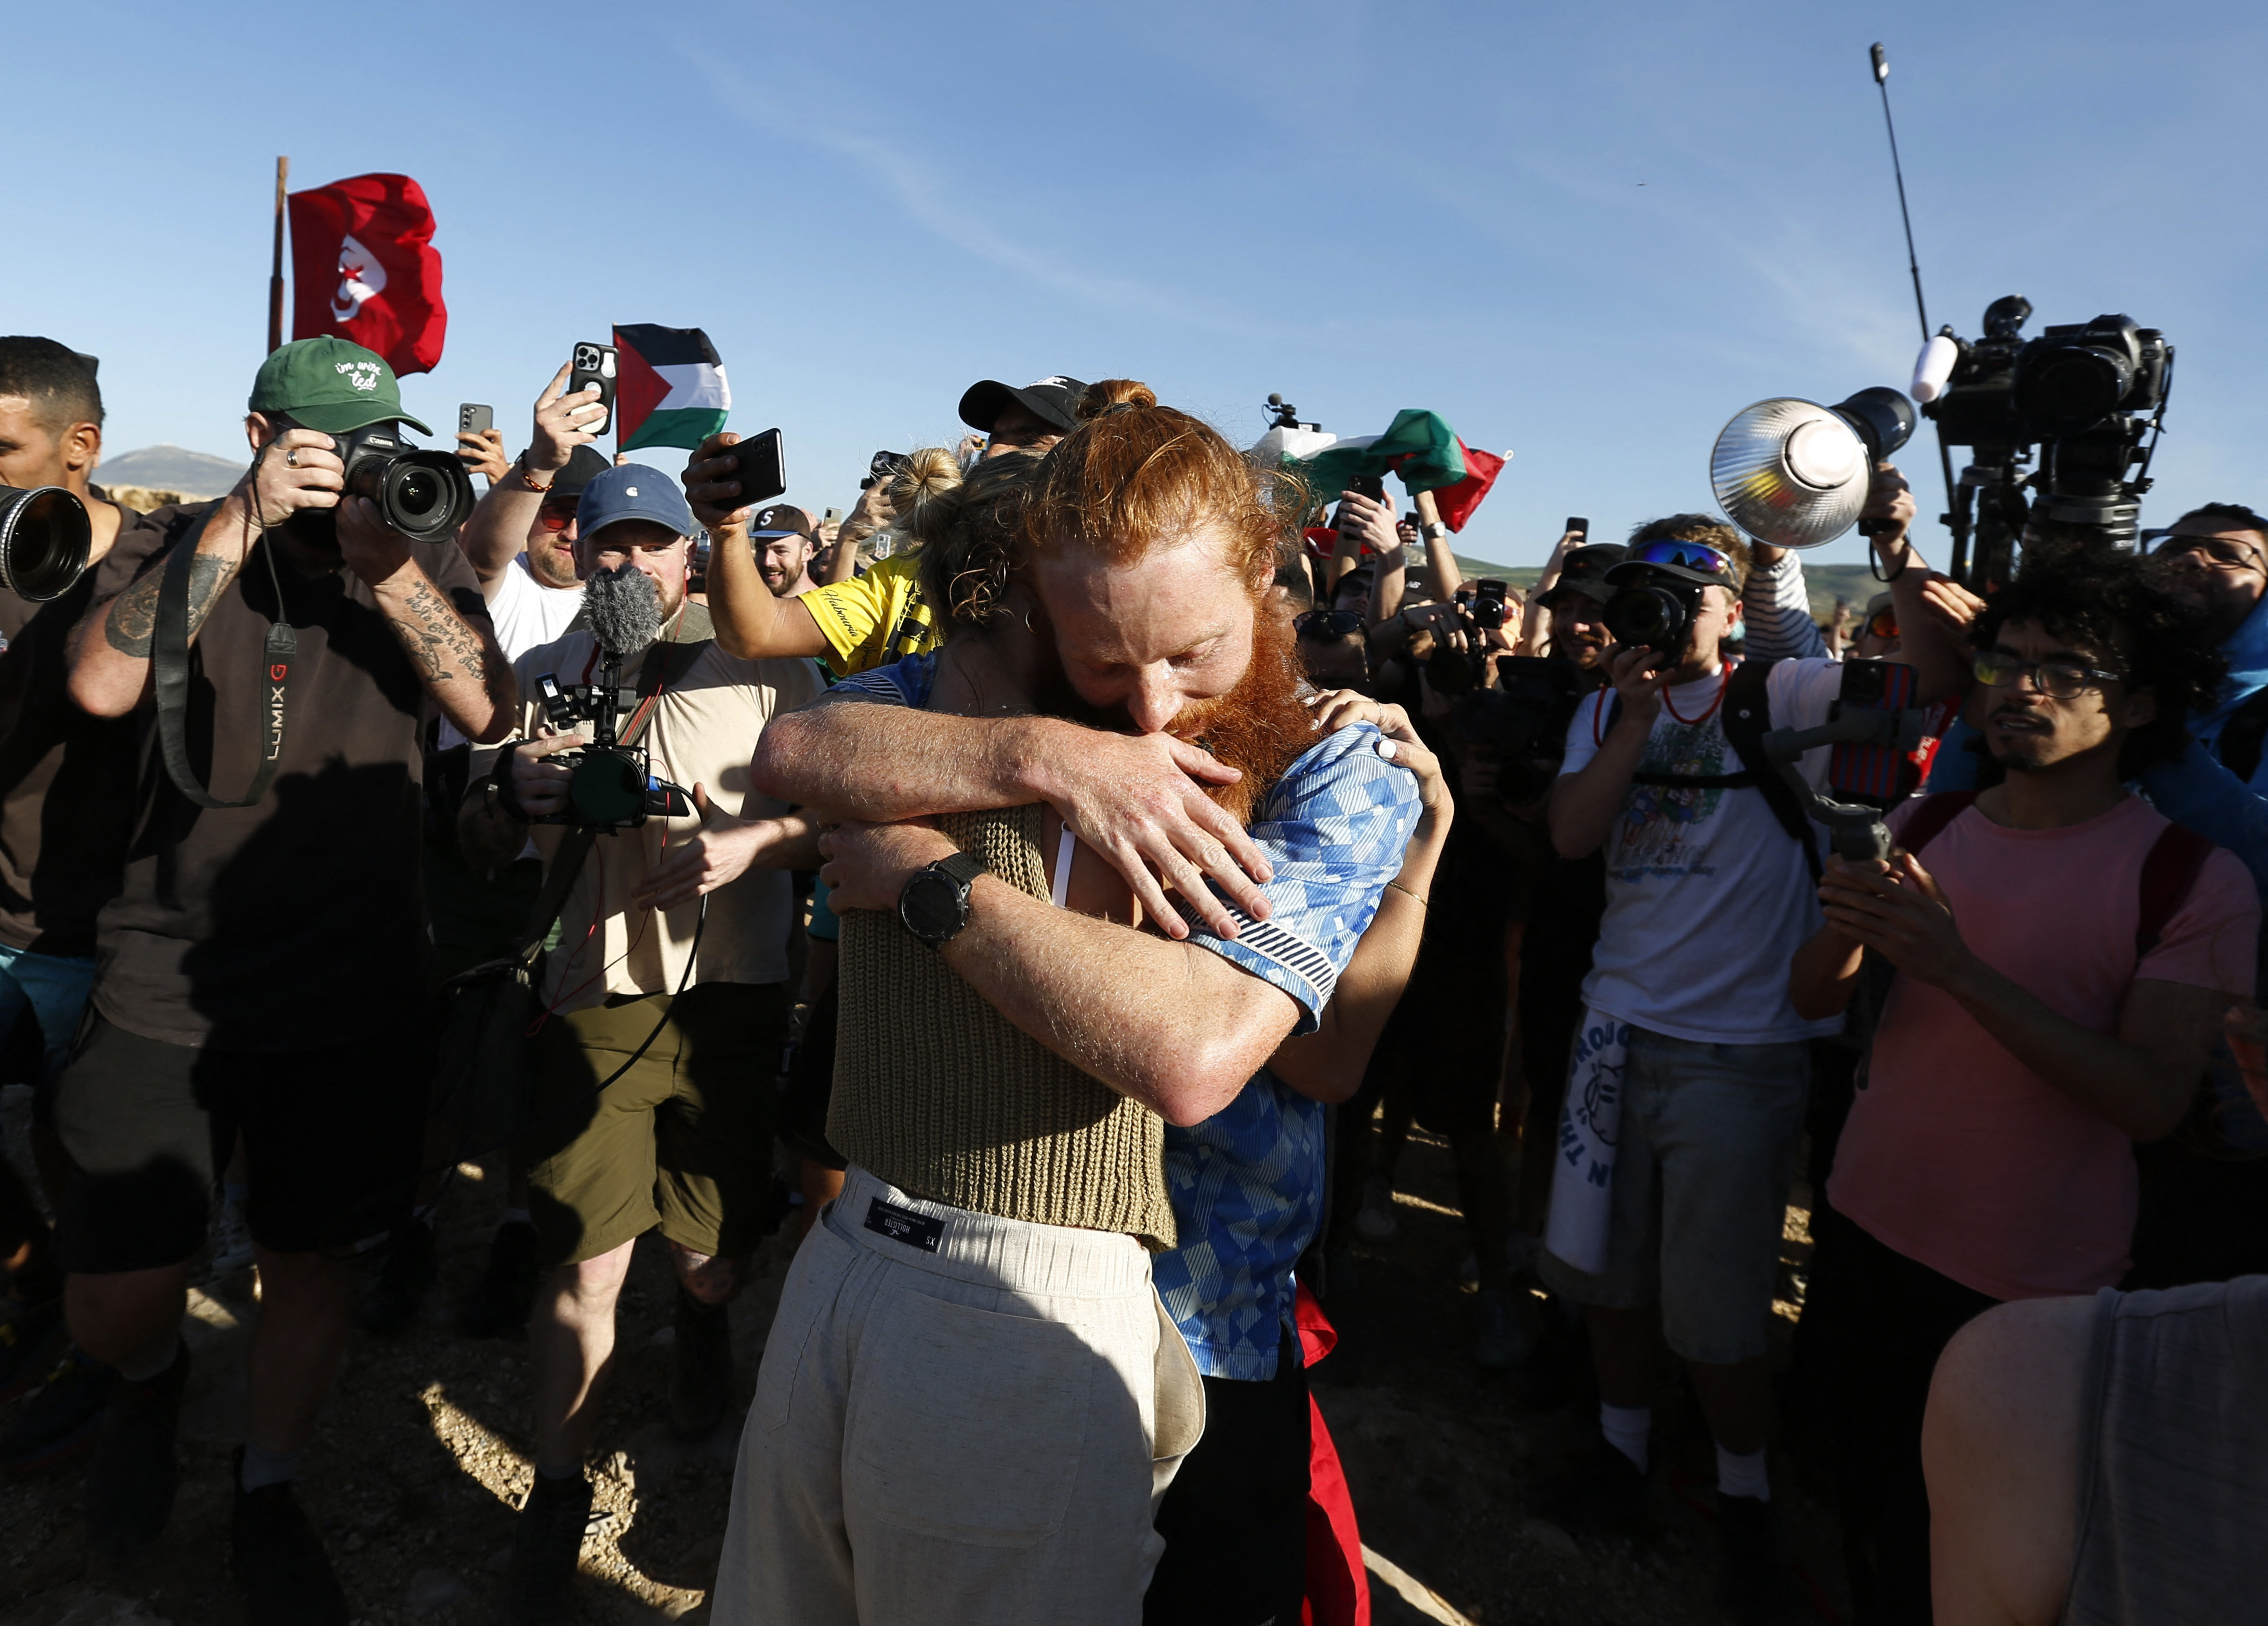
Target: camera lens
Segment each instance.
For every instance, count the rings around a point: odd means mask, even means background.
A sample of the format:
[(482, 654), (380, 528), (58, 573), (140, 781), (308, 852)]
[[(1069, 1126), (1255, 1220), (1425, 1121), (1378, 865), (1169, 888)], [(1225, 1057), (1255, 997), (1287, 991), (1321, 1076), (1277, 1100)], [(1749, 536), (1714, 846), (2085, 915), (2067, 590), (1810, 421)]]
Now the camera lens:
[(26, 600), (37, 602), (55, 599), (68, 592), (85, 570), (91, 548), (91, 526), (85, 506), (76, 496), (61, 487), (0, 489), (0, 585)]
[(406, 454), (387, 460), (379, 483), (383, 492), (381, 505), (386, 521), (397, 531), (421, 541), (434, 540), (453, 532), (470, 511), (473, 498), (469, 481), (457, 460), (449, 454), (424, 452)]
[(2117, 410), (2132, 380), (2132, 367), (2126, 358), (2098, 347), (2073, 347), (2046, 354), (2023, 384), (2021, 406), (2027, 416), (2044, 430), (2068, 430), (2084, 428)]
[(1683, 634), (1687, 617), (1684, 606), (1670, 592), (1655, 586), (1627, 587), (1616, 593), (1606, 607), (1604, 621), (1617, 643), (1633, 646), (1646, 645), (1668, 652)]

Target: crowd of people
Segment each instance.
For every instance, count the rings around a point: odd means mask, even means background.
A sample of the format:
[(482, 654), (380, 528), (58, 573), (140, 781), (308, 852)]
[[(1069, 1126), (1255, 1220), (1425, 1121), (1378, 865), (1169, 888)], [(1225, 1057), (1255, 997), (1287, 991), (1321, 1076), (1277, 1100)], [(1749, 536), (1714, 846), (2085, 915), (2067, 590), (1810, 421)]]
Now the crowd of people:
[[(0, 1468), (80, 1484), (89, 1548), (123, 1561), (159, 1540), (175, 1498), (186, 1291), (200, 1268), (258, 1269), (231, 1556), (253, 1622), (342, 1623), (355, 1615), (294, 1486), (349, 1339), (399, 1334), (435, 1291), (442, 1183), (471, 1155), (502, 1169), (508, 1201), (456, 1331), (527, 1340), (534, 1479), (516, 1519), (503, 1619), (562, 1622), (593, 1508), (588, 1468), (633, 1247), (658, 1232), (677, 1279), (667, 1424), (688, 1439), (744, 1422), (711, 1609), (717, 1622), (1351, 1622), (1363, 1565), (1343, 1505), (1307, 1386), (1329, 1311), (1397, 1230), (1396, 1173), (1415, 1126), (1447, 1144), (1470, 1252), (1471, 1357), (1516, 1404), (1577, 1406), (1591, 1443), (1535, 1490), (1535, 1513), (1579, 1534), (1646, 1532), (1657, 1501), (1653, 1405), (1684, 1381), (1713, 1440), (1723, 1604), (1742, 1622), (1807, 1620), (1767, 1460), (1792, 1451), (1832, 1484), (1853, 1609), (1863, 1622), (2222, 1620), (2263, 1594), (2264, 1433), (2251, 1382), (2268, 1352), (2268, 1034), (2254, 1005), (2268, 864), (2268, 519), (2235, 504), (2183, 514), (2141, 554), (2042, 524), (2011, 581), (1961, 584), (1920, 556), (1904, 481), (1881, 465), (1863, 521), (1883, 591), (1855, 622), (1815, 622), (1800, 558), (1690, 511), (1602, 542), (1571, 523), (1532, 590), (1466, 577), (1432, 508), (1352, 488), (1327, 502), (1132, 379), (978, 382), (957, 403), (966, 438), (884, 460), (846, 516), (776, 501), (718, 434), (674, 472), (604, 453), (601, 392), (549, 382), (518, 452), (500, 430), (458, 437), (480, 495), (454, 533), (412, 540), (345, 486), (338, 437), (413, 420), (382, 360), (333, 337), (283, 345), (252, 381), (246, 474), (225, 497), (137, 511), (102, 490), (99, 386), (64, 344), (0, 338), (0, 482), (72, 492), (92, 532), (87, 567), (59, 597), (0, 597), (0, 1056), (34, 1092), (27, 1181), (0, 1159)], [(1786, 741), (1872, 707), (1911, 718), (1871, 780), (1887, 857), (1832, 843), (1811, 812), (1849, 788), (1857, 747)], [(736, 1394), (728, 1307), (779, 1226), (796, 1240), (753, 1397)], [(1773, 1332), (1792, 1196), (1814, 1241), (1792, 1350)]]

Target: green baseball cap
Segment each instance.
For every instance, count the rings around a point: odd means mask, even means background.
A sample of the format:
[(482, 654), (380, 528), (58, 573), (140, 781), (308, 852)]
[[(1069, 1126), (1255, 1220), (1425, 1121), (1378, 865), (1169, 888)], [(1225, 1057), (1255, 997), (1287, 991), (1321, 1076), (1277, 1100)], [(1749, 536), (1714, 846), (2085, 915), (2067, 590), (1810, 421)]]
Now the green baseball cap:
[(399, 421), (429, 436), (433, 430), (402, 410), (396, 376), (384, 360), (368, 349), (331, 335), (287, 342), (267, 357), (257, 372), (247, 408), (264, 414), (284, 413), (304, 427), (326, 434), (341, 434), (380, 422)]

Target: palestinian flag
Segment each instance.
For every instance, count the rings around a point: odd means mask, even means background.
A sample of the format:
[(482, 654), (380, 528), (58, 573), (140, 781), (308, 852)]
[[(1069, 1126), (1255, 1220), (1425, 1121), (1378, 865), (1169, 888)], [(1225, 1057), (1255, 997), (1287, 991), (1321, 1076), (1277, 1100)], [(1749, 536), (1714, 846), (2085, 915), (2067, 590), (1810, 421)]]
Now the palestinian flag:
[(1307, 484), (1312, 499), (1322, 505), (1336, 500), (1354, 476), (1396, 473), (1409, 492), (1432, 491), (1443, 523), (1454, 533), (1462, 530), (1493, 484), (1506, 460), (1500, 456), (1468, 448), (1438, 413), (1403, 408), (1383, 435), (1337, 438), (1301, 431), (1298, 442), (1270, 446), (1266, 438), (1255, 451), (1278, 451), (1285, 467), (1297, 472)]
[(615, 327), (613, 340), (619, 353), (615, 419), (619, 452), (652, 445), (693, 448), (725, 426), (731, 395), (720, 357), (703, 331), (642, 324)]

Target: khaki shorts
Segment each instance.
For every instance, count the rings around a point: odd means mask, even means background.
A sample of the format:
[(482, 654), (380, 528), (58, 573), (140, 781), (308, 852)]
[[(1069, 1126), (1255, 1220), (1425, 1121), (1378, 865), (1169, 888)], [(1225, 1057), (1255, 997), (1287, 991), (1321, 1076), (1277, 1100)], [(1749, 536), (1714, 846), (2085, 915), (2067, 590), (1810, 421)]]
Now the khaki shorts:
[[(616, 996), (606, 1004), (549, 1019), (534, 1040), (534, 1130), (530, 1137), (530, 1211), (546, 1266), (596, 1259), (658, 1225), (667, 1239), (699, 1254), (732, 1257), (745, 1254), (758, 1241), (770, 1184), (777, 1075), (786, 1034), (788, 1008), (784, 984), (695, 986), (683, 995)], [(592, 1093), (626, 1063), (667, 1012), (668, 1019), (641, 1058), (600, 1094)]]

